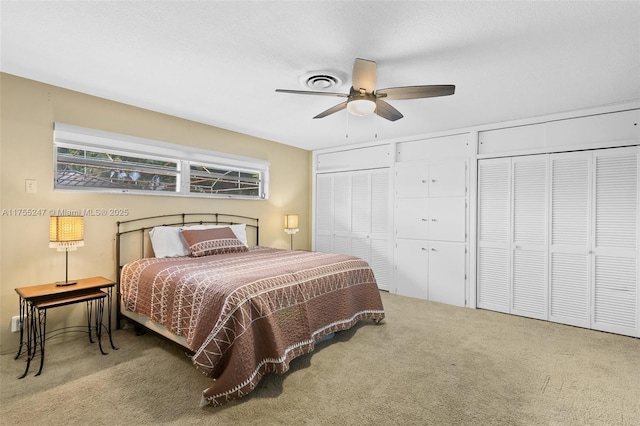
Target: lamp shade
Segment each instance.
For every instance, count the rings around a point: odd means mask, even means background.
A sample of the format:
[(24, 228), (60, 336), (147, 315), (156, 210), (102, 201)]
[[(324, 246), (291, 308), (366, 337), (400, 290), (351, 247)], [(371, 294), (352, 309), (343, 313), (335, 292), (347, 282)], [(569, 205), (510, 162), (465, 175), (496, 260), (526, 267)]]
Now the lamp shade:
[(56, 248), (60, 251), (75, 250), (77, 247), (84, 246), (83, 236), (84, 228), (84, 218), (80, 216), (51, 216), (50, 221), (49, 232), (50, 230), (49, 245), (50, 248)]
[(298, 231), (298, 223), (299, 223), (297, 214), (288, 214), (284, 216), (284, 227), (286, 232), (290, 233), (294, 233)]

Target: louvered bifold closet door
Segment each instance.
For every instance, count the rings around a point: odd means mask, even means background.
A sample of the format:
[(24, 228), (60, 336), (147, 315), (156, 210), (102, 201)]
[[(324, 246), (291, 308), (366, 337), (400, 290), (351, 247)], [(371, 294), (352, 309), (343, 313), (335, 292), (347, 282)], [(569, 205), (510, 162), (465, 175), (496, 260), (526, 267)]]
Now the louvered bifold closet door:
[(333, 239), (333, 252), (341, 254), (351, 254), (351, 174), (347, 173), (335, 173), (333, 180), (333, 200), (334, 206), (333, 210), (334, 216)]
[(333, 175), (318, 174), (316, 178), (316, 204), (315, 209), (316, 213), (315, 222), (315, 239), (314, 243), (316, 251), (330, 253), (333, 251)]
[(498, 159), (483, 159), (478, 161), (478, 237), (477, 272), (477, 307), (508, 313), (510, 303), (510, 260), (510, 177), (511, 159), (506, 158)]
[(351, 254), (364, 260), (370, 263), (370, 239), (371, 217), (371, 199), (370, 174), (367, 170), (360, 172), (354, 172), (351, 177)]
[(595, 214), (593, 282), (592, 291), (593, 302), (592, 317), (592, 328), (601, 330), (634, 335), (639, 335), (638, 326), (638, 285), (637, 262), (638, 226), (638, 147), (631, 147), (597, 151), (594, 155), (595, 181)]
[(373, 270), (379, 288), (387, 291), (391, 289), (392, 257), (391, 232), (391, 225), (392, 215), (390, 172), (388, 169), (371, 171), (370, 178), (370, 183), (371, 193), (370, 197), (371, 203), (371, 215), (370, 222), (371, 226), (370, 239), (370, 264)]
[(550, 160), (551, 179), (550, 220), (550, 261), (549, 284), (549, 319), (556, 322), (590, 328), (590, 320), (591, 240), (591, 174), (592, 152), (576, 152), (563, 154), (552, 154)]
[(547, 181), (548, 155), (535, 155), (533, 156), (516, 157), (512, 159), (512, 186), (513, 190), (512, 201), (513, 209), (511, 303), (511, 313), (539, 319), (547, 319)]

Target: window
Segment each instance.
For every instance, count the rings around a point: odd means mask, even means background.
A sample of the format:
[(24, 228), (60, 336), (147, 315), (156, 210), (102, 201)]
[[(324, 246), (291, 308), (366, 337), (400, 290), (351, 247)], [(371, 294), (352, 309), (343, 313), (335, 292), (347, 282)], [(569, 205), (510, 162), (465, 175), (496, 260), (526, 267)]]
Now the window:
[(191, 164), (190, 177), (190, 189), (190, 193), (229, 194), (250, 196), (259, 193), (260, 189), (260, 174), (248, 171), (230, 170), (217, 166), (211, 166)]
[(179, 191), (180, 162), (122, 155), (113, 151), (107, 152), (57, 146), (57, 171), (56, 188), (67, 187), (104, 188), (117, 189), (163, 191), (174, 192)]
[(144, 139), (56, 123), (54, 131), (55, 177), (54, 189), (59, 190), (72, 190), (189, 196), (261, 199), (268, 199), (268, 177), (269, 165), (266, 161), (224, 154)]

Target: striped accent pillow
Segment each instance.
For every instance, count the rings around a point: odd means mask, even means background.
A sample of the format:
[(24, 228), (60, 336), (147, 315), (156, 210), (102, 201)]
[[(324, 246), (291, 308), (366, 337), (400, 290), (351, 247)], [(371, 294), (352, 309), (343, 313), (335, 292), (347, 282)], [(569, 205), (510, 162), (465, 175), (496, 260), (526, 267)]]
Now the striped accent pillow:
[(182, 229), (182, 235), (189, 248), (190, 256), (197, 257), (212, 255), (230, 253), (245, 252), (249, 249), (240, 241), (229, 227), (215, 228), (196, 230)]

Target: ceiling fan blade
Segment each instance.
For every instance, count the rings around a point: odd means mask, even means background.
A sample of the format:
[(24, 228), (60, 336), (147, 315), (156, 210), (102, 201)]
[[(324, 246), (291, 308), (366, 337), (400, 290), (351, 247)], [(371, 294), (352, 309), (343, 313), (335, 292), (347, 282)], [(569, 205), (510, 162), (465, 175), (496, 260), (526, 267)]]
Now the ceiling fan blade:
[(375, 113), (380, 116), (388, 120), (393, 121), (403, 118), (403, 115), (399, 111), (389, 104), (381, 99), (376, 99), (376, 108)]
[(348, 94), (329, 92), (325, 92), (305, 91), (297, 90), (279, 89), (274, 90), (278, 93), (304, 94), (305, 95), (314, 95), (331, 96), (346, 97), (350, 96)]
[(376, 91), (376, 96), (392, 100), (409, 99), (425, 98), (442, 96), (453, 95), (455, 91), (455, 85), (423, 85), (421, 86), (410, 86), (390, 88), (381, 89)]
[(316, 119), (319, 118), (323, 118), (329, 115), (342, 110), (346, 108), (347, 106), (348, 101), (344, 102), (336, 105), (319, 114), (312, 118)]
[(377, 76), (377, 67), (374, 61), (356, 58), (354, 62), (352, 77), (352, 86), (357, 91), (363, 89), (368, 93), (373, 93), (376, 84)]

